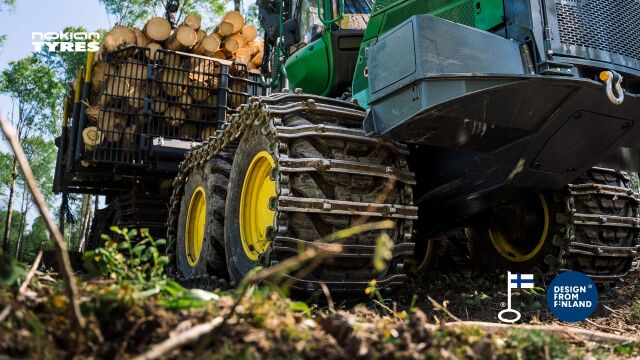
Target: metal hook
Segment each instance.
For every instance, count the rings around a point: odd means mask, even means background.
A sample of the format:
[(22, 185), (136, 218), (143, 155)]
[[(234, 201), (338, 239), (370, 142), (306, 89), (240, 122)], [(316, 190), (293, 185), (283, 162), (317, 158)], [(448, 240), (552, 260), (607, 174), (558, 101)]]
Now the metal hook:
[[(604, 71), (600, 73), (600, 80), (605, 83), (605, 89), (607, 96), (611, 103), (615, 105), (619, 105), (623, 103), (625, 97), (624, 90), (621, 85), (623, 78), (620, 74), (614, 71), (610, 70), (611, 71)], [(615, 82), (615, 91), (618, 95), (614, 94), (614, 80)]]

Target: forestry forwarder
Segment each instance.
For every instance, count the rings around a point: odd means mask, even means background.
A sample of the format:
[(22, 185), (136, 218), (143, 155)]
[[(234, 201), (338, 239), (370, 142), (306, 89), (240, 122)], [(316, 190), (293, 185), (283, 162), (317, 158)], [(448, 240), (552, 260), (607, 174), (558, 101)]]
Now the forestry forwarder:
[(360, 290), (374, 277), (381, 288), (401, 284), (416, 245), (416, 267), (423, 269), (433, 262), (444, 242), (437, 240), (455, 232), (454, 249), (470, 249), (470, 257), (486, 267), (536, 273), (541, 278), (568, 269), (581, 271), (602, 283), (621, 279), (630, 271), (638, 249), (638, 198), (636, 178), (614, 168), (637, 172), (640, 146), (640, 3), (633, 0), (536, 1), (520, 0), (378, 0), (257, 0), (266, 42), (264, 71), (277, 84), (287, 80), (292, 92), (253, 99), (212, 138), (187, 156), (174, 183), (169, 218), (169, 239), (180, 279), (206, 279), (213, 275), (235, 282), (257, 265), (269, 266), (295, 254), (301, 247), (316, 246), (313, 241), (362, 221), (395, 220), (396, 227), (388, 233), (394, 245), (388, 269), (378, 273), (371, 267), (377, 234), (357, 235), (346, 241), (342, 252), (293, 285), (312, 292), (324, 284), (334, 291)]

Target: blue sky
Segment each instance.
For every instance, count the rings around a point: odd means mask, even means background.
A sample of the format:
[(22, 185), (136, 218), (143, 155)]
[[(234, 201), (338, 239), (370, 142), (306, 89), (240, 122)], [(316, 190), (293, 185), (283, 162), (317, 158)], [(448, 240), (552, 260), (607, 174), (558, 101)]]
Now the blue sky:
[[(8, 36), (5, 46), (0, 51), (0, 71), (6, 68), (8, 63), (28, 56), (33, 50), (31, 36), (31, 32), (57, 32), (68, 26), (83, 26), (90, 30), (102, 28), (106, 29), (111, 27), (111, 23), (104, 10), (97, 0), (16, 0), (16, 6), (14, 10), (0, 12), (0, 33)], [(6, 114), (11, 111), (11, 101), (5, 96), (0, 95), (0, 111)], [(0, 142), (0, 151), (7, 151), (6, 144)]]

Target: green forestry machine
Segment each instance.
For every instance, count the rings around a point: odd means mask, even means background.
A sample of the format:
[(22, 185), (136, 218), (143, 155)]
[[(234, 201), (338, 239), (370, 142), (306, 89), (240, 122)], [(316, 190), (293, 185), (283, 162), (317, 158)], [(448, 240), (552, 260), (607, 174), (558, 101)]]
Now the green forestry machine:
[[(331, 254), (313, 269), (290, 276), (293, 288), (301, 290), (361, 291), (375, 278), (380, 289), (403, 285), (409, 271), (423, 271), (446, 259), (467, 259), (483, 268), (535, 273), (541, 281), (563, 270), (582, 271), (600, 283), (615, 283), (635, 269), (640, 223), (636, 172), (640, 167), (640, 0), (299, 0), (258, 0), (259, 18), (264, 31), (265, 49), (260, 86), (270, 88), (271, 95), (249, 94), (245, 103), (220, 121), (216, 132), (186, 153), (173, 180), (168, 205), (168, 249), (177, 279), (193, 286), (219, 281), (235, 283), (257, 266), (272, 266), (300, 253), (301, 249), (330, 250), (326, 240), (340, 230), (352, 229), (346, 238), (339, 240), (341, 251)], [(386, 248), (384, 269), (373, 265), (381, 247)], [(384, 220), (392, 221), (384, 236), (374, 228)]]

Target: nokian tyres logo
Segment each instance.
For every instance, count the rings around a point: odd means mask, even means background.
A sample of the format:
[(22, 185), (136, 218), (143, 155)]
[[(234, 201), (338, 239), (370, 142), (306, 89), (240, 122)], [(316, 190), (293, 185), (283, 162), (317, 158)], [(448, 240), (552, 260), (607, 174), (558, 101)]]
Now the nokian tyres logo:
[(50, 52), (97, 52), (100, 48), (100, 34), (96, 32), (32, 32), (32, 44), (36, 52), (39, 52), (46, 48)]
[(585, 320), (594, 313), (598, 300), (598, 291), (593, 281), (583, 273), (573, 271), (560, 274), (554, 278), (547, 291), (547, 304), (550, 310), (558, 319), (569, 322), (576, 322)]

